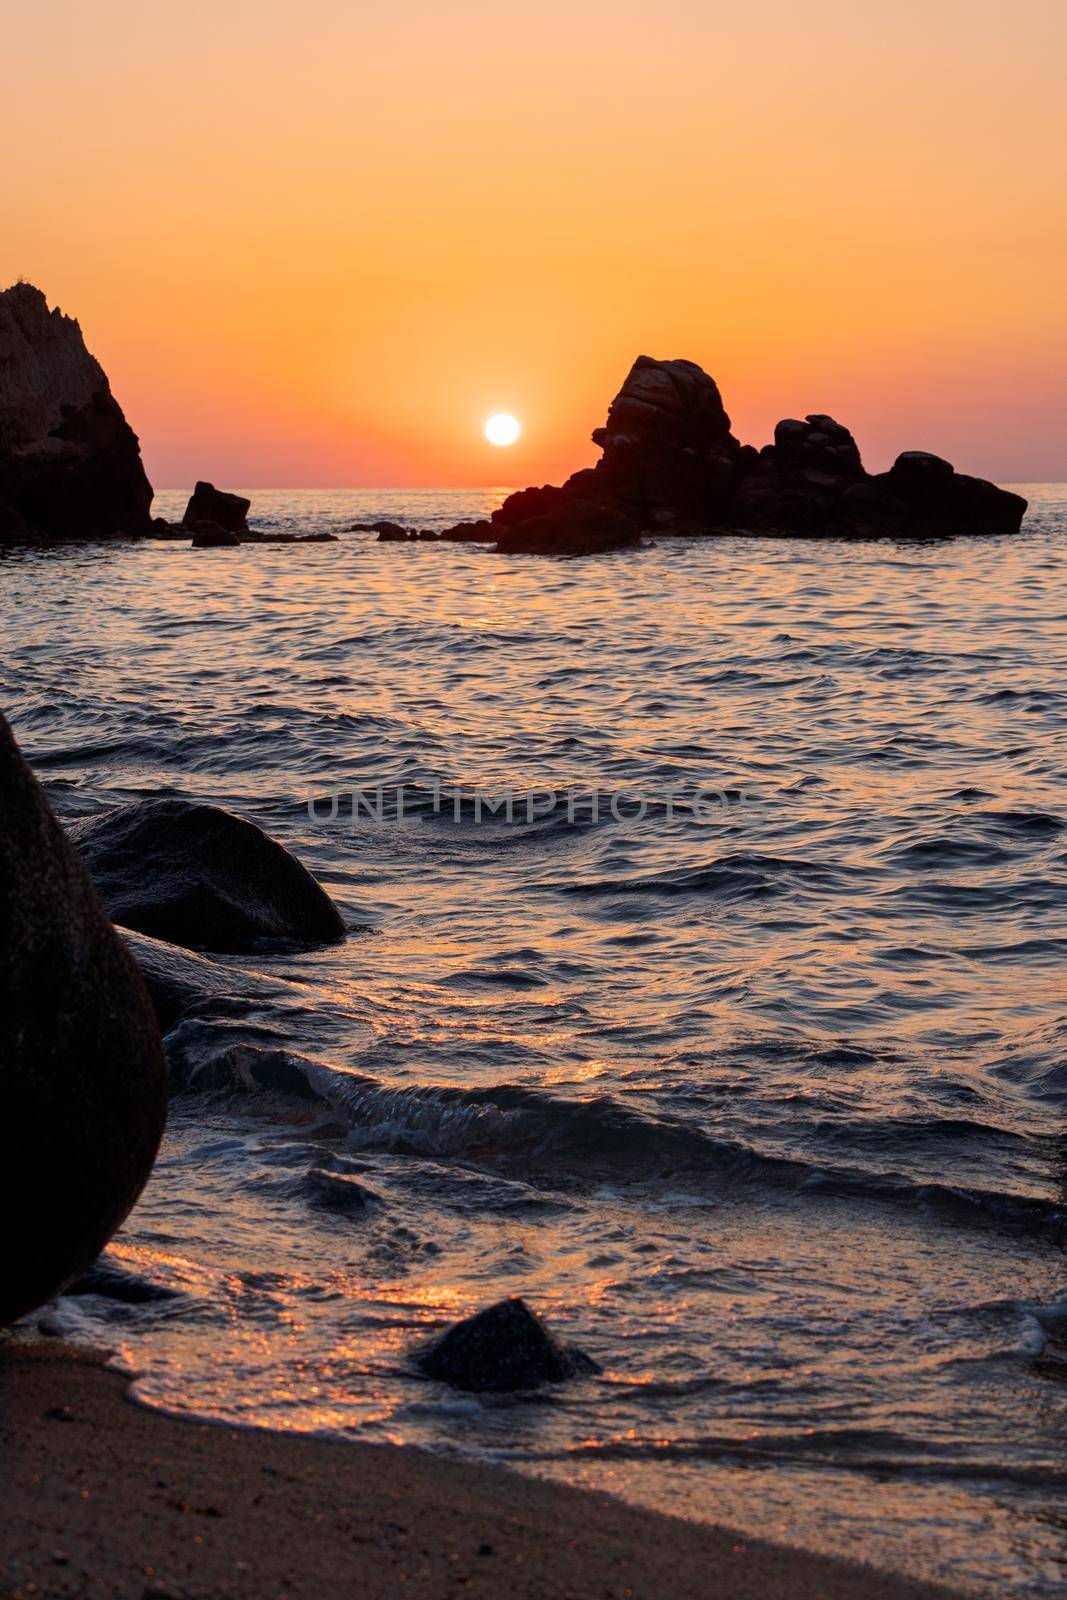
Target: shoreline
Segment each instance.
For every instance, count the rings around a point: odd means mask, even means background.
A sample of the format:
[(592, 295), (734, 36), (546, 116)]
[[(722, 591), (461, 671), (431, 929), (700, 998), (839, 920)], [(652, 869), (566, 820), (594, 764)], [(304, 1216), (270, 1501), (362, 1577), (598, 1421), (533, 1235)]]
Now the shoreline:
[(0, 1564), (4, 1596), (100, 1596), (112, 1600), (303, 1600), (348, 1588), (364, 1597), (528, 1596), (532, 1600), (703, 1600), (719, 1594), (741, 1600), (946, 1600), (955, 1592), (899, 1574), (748, 1538), (727, 1529), (644, 1510), (606, 1494), (397, 1446), (228, 1427), (173, 1417), (127, 1401), (128, 1378), (105, 1367), (107, 1355), (58, 1342), (0, 1339), (0, 1492), (5, 1512)]

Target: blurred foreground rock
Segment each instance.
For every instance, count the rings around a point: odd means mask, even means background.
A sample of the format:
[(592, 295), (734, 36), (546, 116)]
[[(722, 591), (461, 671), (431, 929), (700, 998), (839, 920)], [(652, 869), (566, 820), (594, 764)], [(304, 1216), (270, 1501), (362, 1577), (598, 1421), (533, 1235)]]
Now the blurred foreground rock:
[(4, 721), (0, 717), (0, 1206), (4, 1235), (3, 1269), (0, 1273), (0, 1323), (6, 1323), (46, 1301), (92, 1263), (132, 1207), (151, 1170), (164, 1125), (165, 1081), (159, 1029), (137, 966), (106, 918), (82, 861), (59, 826)]

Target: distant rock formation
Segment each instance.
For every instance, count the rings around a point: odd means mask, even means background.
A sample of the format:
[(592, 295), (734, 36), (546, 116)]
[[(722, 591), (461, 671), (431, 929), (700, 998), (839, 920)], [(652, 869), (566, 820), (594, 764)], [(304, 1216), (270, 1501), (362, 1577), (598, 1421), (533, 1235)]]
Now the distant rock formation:
[(149, 536), (164, 540), (189, 540), (194, 548), (234, 548), (246, 544), (304, 544), (336, 542), (337, 536), (327, 532), (311, 534), (270, 533), (250, 527), (247, 521), (252, 502), (245, 497), (219, 490), (211, 483), (198, 481), (188, 502), (181, 524), (171, 524), (160, 518), (153, 521)]
[(86, 348), (78, 322), (49, 307), (41, 290), (20, 282), (0, 294), (0, 541), (142, 534), (150, 530), (153, 492), (142, 465), (138, 440), (111, 392), (105, 372)]
[[(938, 457), (917, 452), (902, 454), (886, 474), (868, 475), (850, 431), (832, 418), (819, 413), (778, 423), (773, 443), (760, 450), (737, 442), (714, 380), (687, 360), (659, 361), (642, 355), (635, 363), (609, 410), (606, 424), (591, 435), (603, 454), (596, 466), (575, 473), (563, 485), (524, 489), (510, 496), (491, 516), (500, 553), (586, 554), (633, 545), (641, 535), (712, 535), (744, 532), (843, 537), (937, 537), (1018, 532), (1026, 507), (1025, 500), (992, 484), (960, 474)], [(435, 537), (444, 541), (472, 538), (485, 542), (484, 523), (467, 535), (462, 524)], [(399, 531), (379, 534), (384, 539), (416, 538)]]
[(252, 501), (235, 494), (219, 490), (211, 483), (198, 481), (188, 503), (182, 521), (182, 528), (194, 533), (219, 530), (236, 536), (249, 534), (248, 515)]
[(129, 1211), (150, 1173), (164, 1125), (166, 1093), (159, 1029), (137, 967), (107, 919), (81, 860), (54, 818), (5, 721), (0, 716), (0, 1213), (4, 1220), (3, 1270), (0, 1274), (0, 1325), (42, 1304), (92, 1263)]

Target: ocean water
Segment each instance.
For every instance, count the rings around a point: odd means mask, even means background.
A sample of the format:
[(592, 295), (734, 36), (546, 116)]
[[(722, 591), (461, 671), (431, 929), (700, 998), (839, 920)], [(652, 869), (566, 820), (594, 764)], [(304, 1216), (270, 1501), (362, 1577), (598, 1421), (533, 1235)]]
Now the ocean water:
[[(684, 542), (573, 563), (498, 557), (479, 547), (390, 546), (344, 531), (338, 544), (206, 552), (158, 542), (3, 555), (0, 701), (63, 818), (158, 793), (208, 799), (250, 816), (300, 854), (339, 901), (351, 931), (341, 946), (217, 959), (270, 981), (193, 1009), (166, 1039), (175, 1089), (166, 1144), (144, 1198), (110, 1250), (112, 1261), (171, 1293), (146, 1305), (68, 1296), (42, 1316), (45, 1327), (113, 1344), (147, 1405), (239, 1423), (414, 1443), (604, 1487), (639, 1502), (1003, 1594), (1060, 1593), (1067, 1573), (1067, 986), (1067, 487), (1036, 486), (1020, 538), (856, 545), (763, 539)], [(521, 1294), (602, 1364), (601, 1375), (520, 1399), (459, 1396), (416, 1375), (409, 1352), (431, 1330), (507, 1294)], [(255, 493), (257, 524), (312, 531), (379, 515), (432, 527), (488, 510), (500, 493)]]

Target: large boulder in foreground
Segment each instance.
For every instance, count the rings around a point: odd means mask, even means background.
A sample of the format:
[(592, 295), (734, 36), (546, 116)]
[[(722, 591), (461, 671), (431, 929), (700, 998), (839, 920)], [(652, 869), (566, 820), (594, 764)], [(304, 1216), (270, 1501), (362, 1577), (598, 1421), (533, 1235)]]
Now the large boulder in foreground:
[(319, 883), (296, 858), (253, 823), (212, 805), (168, 798), (131, 804), (72, 824), (68, 831), (85, 858), (98, 891), (114, 921), (138, 932), (195, 950), (238, 951), (253, 949), (266, 940), (306, 945), (340, 940), (346, 931), (339, 911)]
[(563, 1345), (521, 1298), (503, 1300), (448, 1329), (416, 1354), (416, 1364), (424, 1374), (469, 1392), (513, 1392), (600, 1371), (595, 1361), (578, 1349)]
[[(576, 472), (561, 486), (532, 487), (511, 494), (493, 514), (499, 550), (557, 555), (586, 554), (640, 542), (640, 536), (675, 535), (705, 536), (743, 532), (845, 537), (937, 537), (1018, 532), (1027, 505), (1023, 499), (988, 482), (956, 473), (949, 463), (917, 451), (902, 455), (888, 473), (873, 476), (865, 472), (856, 443), (847, 427), (822, 412), (779, 422), (773, 443), (759, 449), (737, 442), (716, 383), (693, 362), (639, 357), (611, 405), (605, 425), (591, 435), (603, 454), (596, 466)], [(607, 529), (613, 520), (634, 535), (602, 540), (589, 536), (595, 521)], [(461, 537), (458, 529), (440, 538)]]
[(87, 349), (78, 322), (49, 307), (43, 293), (30, 284), (18, 283), (0, 294), (0, 498), (9, 508), (0, 518), (0, 539), (93, 537), (146, 533), (151, 525), (150, 509), (153, 493), (142, 464), (138, 440), (113, 395), (103, 369)]
[(81, 860), (55, 820), (5, 721), (0, 717), (0, 1206), (4, 1238), (0, 1285), (0, 1322), (5, 1324), (51, 1298), (95, 1259), (132, 1207), (151, 1170), (165, 1121), (165, 1078), (159, 1030), (138, 969), (108, 921)]

